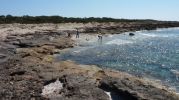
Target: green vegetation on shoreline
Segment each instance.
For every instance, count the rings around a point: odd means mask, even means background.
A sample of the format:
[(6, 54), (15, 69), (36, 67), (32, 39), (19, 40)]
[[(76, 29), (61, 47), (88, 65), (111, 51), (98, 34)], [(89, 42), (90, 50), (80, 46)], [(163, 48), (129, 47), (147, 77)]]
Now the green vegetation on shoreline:
[(118, 19), (105, 17), (99, 18), (97, 17), (96, 19), (95, 17), (83, 18), (67, 17), (57, 16), (27, 16), (29, 15), (20, 16), (4, 15), (0, 15), (0, 24), (6, 24), (15, 23), (28, 24), (32, 24), (49, 23), (68, 23), (70, 22), (75, 23), (73, 22), (80, 23), (97, 22), (101, 23), (104, 22), (141, 22), (145, 23), (154, 22), (170, 22), (168, 21), (160, 21), (147, 19), (143, 20), (133, 19)]

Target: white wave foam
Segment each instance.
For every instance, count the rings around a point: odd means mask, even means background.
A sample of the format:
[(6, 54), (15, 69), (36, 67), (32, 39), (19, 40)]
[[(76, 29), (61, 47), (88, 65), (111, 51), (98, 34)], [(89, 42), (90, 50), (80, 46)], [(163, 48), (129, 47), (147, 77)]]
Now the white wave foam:
[(176, 94), (179, 96), (179, 95), (178, 91)]
[(79, 48), (76, 50), (72, 51), (73, 54), (76, 54), (81, 53), (81, 52), (94, 47), (95, 46), (90, 46), (92, 47), (83, 47)]
[(81, 49), (83, 48), (76, 50), (71, 53), (76, 54), (77, 54), (87, 49), (88, 48), (85, 48)]
[(177, 70), (171, 70), (172, 73), (175, 74), (176, 78), (176, 80), (179, 80), (179, 71)]
[(160, 37), (176, 37), (173, 35), (163, 35)]
[(123, 40), (119, 39), (115, 39), (115, 40), (110, 41), (105, 44), (109, 44), (107, 45), (111, 44), (115, 44), (118, 45), (125, 44), (134, 43), (131, 41)]
[(175, 35), (171, 35), (161, 34), (148, 34), (142, 33), (141, 35), (148, 37), (175, 37)]
[(153, 34), (147, 34), (143, 33), (142, 35), (150, 37), (159, 37), (157, 35)]
[(80, 53), (82, 51), (80, 50), (76, 51), (73, 51), (73, 53)]
[(159, 28), (153, 31), (159, 32), (166, 31), (168, 29)]
[(179, 71), (177, 70), (173, 70), (172, 68), (171, 72), (177, 75), (178, 77), (179, 75)]
[(115, 35), (108, 35), (109, 38), (110, 36), (110, 38), (114, 36)]

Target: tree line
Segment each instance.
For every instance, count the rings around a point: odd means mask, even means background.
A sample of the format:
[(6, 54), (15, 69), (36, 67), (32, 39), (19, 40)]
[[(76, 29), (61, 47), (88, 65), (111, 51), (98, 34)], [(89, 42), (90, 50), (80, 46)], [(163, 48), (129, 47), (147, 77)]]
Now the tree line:
[(0, 18), (0, 24), (18, 23), (25, 24), (33, 24), (48, 23), (68, 23), (70, 22), (75, 23), (73, 22), (80, 23), (96, 22), (123, 22), (143, 22), (156, 21), (154, 20), (138, 20), (132, 19), (134, 20), (130, 19), (119, 19), (104, 17), (100, 18), (96, 17), (95, 19), (95, 17), (83, 18), (65, 17), (59, 16), (27, 16), (29, 15), (19, 16), (6, 15), (1, 15)]

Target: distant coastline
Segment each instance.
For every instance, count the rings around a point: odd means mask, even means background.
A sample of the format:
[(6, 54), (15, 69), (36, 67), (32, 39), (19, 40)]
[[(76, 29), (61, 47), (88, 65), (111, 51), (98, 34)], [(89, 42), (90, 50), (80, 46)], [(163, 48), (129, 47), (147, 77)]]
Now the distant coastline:
[(55, 16), (57, 15), (51, 16), (31, 16), (27, 15), (21, 16), (5, 15), (0, 15), (0, 24), (6, 24), (10, 23), (9, 24), (13, 23), (28, 24), (32, 24), (49, 23), (82, 23), (97, 22), (101, 23), (106, 22), (132, 22), (149, 23), (179, 23), (178, 21), (164, 21), (149, 19), (125, 19), (121, 18), (121, 19), (106, 17), (86, 17), (82, 18), (78, 17), (69, 17)]

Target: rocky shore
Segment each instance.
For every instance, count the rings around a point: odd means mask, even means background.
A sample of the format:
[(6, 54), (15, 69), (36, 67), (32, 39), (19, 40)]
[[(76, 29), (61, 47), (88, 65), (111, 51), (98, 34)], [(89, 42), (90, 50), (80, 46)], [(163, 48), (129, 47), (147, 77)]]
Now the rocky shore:
[[(50, 100), (112, 100), (132, 100), (179, 100), (179, 96), (173, 91), (170, 91), (165, 87), (161, 85), (154, 82), (133, 76), (126, 73), (113, 70), (109, 69), (102, 69), (94, 65), (93, 66), (76, 64), (75, 62), (71, 61), (56, 61), (54, 54), (60, 54), (63, 49), (67, 48), (71, 48), (75, 46), (75, 42), (66, 36), (65, 32), (69, 32), (74, 33), (76, 28), (80, 28), (82, 33), (96, 33), (99, 29), (104, 33), (117, 33), (129, 31), (135, 31), (143, 29), (151, 29), (162, 28), (175, 27), (179, 26), (179, 23), (161, 23), (145, 24), (147, 25), (133, 23), (129, 24), (123, 23), (99, 23), (77, 24), (72, 24), (68, 23), (63, 25), (47, 24), (31, 25), (17, 24), (11, 24), (1, 25), (0, 56), (0, 99), (3, 100)], [(57, 86), (58, 88), (54, 90), (53, 86)]]
[(76, 28), (78, 28), (80, 32), (85, 33), (95, 33), (100, 32), (104, 34), (119, 34), (125, 32), (133, 31), (148, 30), (154, 30), (158, 28), (164, 28), (179, 27), (179, 22), (169, 22), (163, 21), (165, 22), (148, 21), (150, 22), (143, 22), (145, 23), (139, 22), (122, 22), (114, 23), (116, 22), (102, 23), (93, 22), (89, 23), (70, 23), (52, 24), (48, 23), (44, 24), (16, 24), (18, 23), (10, 24), (1, 24), (0, 27), (0, 33), (1, 39), (6, 37), (9, 34), (18, 34), (35, 33), (42, 32), (46, 33), (59, 32), (68, 32), (72, 33), (76, 32)]

